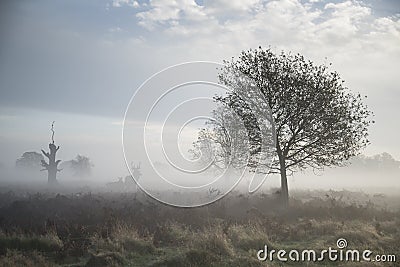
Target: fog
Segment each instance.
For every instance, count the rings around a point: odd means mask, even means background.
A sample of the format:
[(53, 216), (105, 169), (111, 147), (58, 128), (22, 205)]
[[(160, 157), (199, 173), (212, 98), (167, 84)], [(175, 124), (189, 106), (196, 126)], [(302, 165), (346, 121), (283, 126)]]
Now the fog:
[[(378, 156), (372, 157), (361, 156), (361, 159), (369, 163), (360, 164), (360, 156), (349, 161), (348, 166), (329, 168), (317, 171), (308, 170), (296, 172), (289, 177), (289, 190), (311, 190), (320, 189), (327, 190), (331, 189), (336, 190), (364, 191), (374, 193), (387, 193), (394, 194), (399, 192), (400, 186), (400, 161), (394, 160), (386, 163), (378, 160)], [(77, 177), (67, 169), (62, 170), (57, 177), (60, 185), (53, 187), (47, 185), (47, 173), (39, 168), (35, 170), (22, 170), (15, 167), (15, 161), (12, 165), (1, 164), (0, 187), (17, 185), (27, 189), (32, 185), (39, 190), (56, 190), (70, 189), (74, 191), (84, 190), (103, 191), (114, 191), (106, 183), (118, 181), (118, 177), (125, 177), (129, 175), (129, 171), (125, 164), (122, 154), (119, 160), (116, 156), (110, 162), (110, 157), (103, 158), (94, 153), (87, 153), (94, 156), (90, 158), (94, 164), (91, 174), (85, 177)], [(172, 189), (167, 186), (163, 186), (154, 170), (154, 166), (165, 177), (174, 177), (172, 182), (187, 186), (202, 186), (212, 181), (217, 177), (215, 173), (209, 172), (193, 175), (190, 181), (185, 173), (179, 176), (174, 168), (156, 161), (154, 165), (141, 164), (141, 171), (143, 175), (138, 182), (153, 190), (160, 192), (166, 191), (171, 192), (184, 192), (184, 189)], [(248, 194), (248, 187), (253, 176), (254, 172), (246, 172), (235, 175), (231, 172), (219, 178), (219, 183), (206, 187), (206, 189), (212, 188), (228, 191), (235, 182), (239, 181), (233, 190)], [(265, 181), (257, 193), (278, 191), (280, 187), (280, 177), (276, 175), (267, 175)], [(123, 188), (118, 188), (118, 191), (127, 191)], [(259, 178), (266, 176), (263, 174), (258, 174)], [(130, 191), (137, 192), (136, 189)]]
[[(61, 147), (56, 157), (64, 162), (73, 159), (79, 154), (89, 157), (94, 165), (90, 177), (78, 178), (63, 170), (57, 175), (60, 185), (83, 183), (103, 186), (129, 174), (122, 148), (122, 128), (124, 113), (130, 99), (144, 81), (165, 67), (194, 60), (209, 60), (219, 62), (239, 55), (240, 51), (261, 46), (271, 46), (277, 53), (281, 50), (299, 52), (315, 62), (332, 64), (331, 68), (339, 72), (352, 92), (367, 95), (366, 102), (374, 113), (376, 122), (370, 129), (370, 144), (362, 153), (368, 156), (388, 152), (396, 159), (400, 159), (400, 140), (397, 136), (400, 129), (398, 115), (399, 83), (398, 68), (399, 54), (399, 7), (397, 1), (365, 1), (347, 2), (333, 1), (254, 1), (238, 6), (228, 1), (198, 1), (175, 6), (166, 1), (158, 5), (140, 3), (135, 7), (125, 2), (105, 1), (90, 2), (72, 1), (65, 3), (50, 1), (31, 2), (1, 1), (0, 35), (3, 41), (0, 48), (0, 180), (25, 184), (32, 182), (46, 186), (46, 172), (36, 170), (23, 174), (15, 170), (15, 162), (25, 152), (46, 149), (50, 140), (50, 124), (55, 120), (55, 143)], [(296, 173), (289, 177), (289, 188), (353, 188), (357, 190), (367, 188), (399, 188), (399, 173), (381, 169), (373, 171), (356, 169), (350, 167), (330, 168), (316, 174), (311, 170)], [(157, 180), (145, 153), (136, 151), (134, 146), (127, 162), (142, 163), (142, 179), (151, 182)], [(196, 138), (197, 125), (185, 128), (179, 142), (184, 156), (188, 158), (187, 149)], [(165, 168), (177, 183), (198, 183), (213, 180), (206, 176), (192, 181)], [(281, 178), (269, 175), (260, 190), (279, 187)], [(179, 17), (158, 17), (160, 8), (166, 8)], [(247, 174), (238, 187), (246, 190), (251, 174)], [(174, 97), (172, 103), (182, 101), (183, 94)], [(190, 74), (170, 75), (176, 79)], [(162, 157), (151, 161), (164, 164)], [(150, 100), (153, 92), (147, 91), (145, 95)], [(232, 11), (241, 16), (229, 16)], [(196, 110), (197, 105), (186, 110)]]

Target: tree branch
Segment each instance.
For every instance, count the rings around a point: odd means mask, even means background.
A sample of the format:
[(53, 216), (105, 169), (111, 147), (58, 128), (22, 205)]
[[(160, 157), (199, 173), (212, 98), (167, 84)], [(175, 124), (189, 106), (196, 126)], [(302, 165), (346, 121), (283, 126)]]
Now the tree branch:
[(48, 158), (50, 158), (50, 155), (47, 151), (46, 153), (43, 149), (41, 150), (44, 155)]

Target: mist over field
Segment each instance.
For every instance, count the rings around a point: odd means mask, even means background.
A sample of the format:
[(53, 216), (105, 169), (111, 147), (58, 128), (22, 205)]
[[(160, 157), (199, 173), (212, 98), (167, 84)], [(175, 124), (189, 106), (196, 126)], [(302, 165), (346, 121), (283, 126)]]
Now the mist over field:
[(23, 1), (3, 0), (0, 6), (0, 266), (25, 266), (104, 267), (115, 266), (162, 267), (281, 266), (286, 263), (293, 266), (400, 266), (400, 122), (399, 118), (400, 4), (398, 0), (115, 0)]
[[(354, 158), (347, 162), (347, 166), (326, 168), (322, 171), (320, 170), (316, 171), (308, 170), (296, 173), (289, 177), (289, 184), (292, 189), (323, 189), (327, 190), (332, 189), (338, 190), (345, 189), (358, 191), (358, 190), (394, 193), (398, 192), (400, 187), (400, 162), (387, 153), (383, 153), (372, 156), (359, 156)], [(129, 175), (129, 169), (125, 166), (123, 156), (121, 156), (121, 171), (111, 164), (110, 166), (102, 166), (94, 160), (90, 158), (93, 163), (90, 174), (83, 176), (74, 175), (73, 171), (67, 168), (59, 173), (58, 179), (61, 186), (73, 187), (88, 186), (98, 189), (99, 188), (106, 189), (106, 183), (118, 181), (118, 177), (124, 177)], [(45, 172), (39, 170), (42, 168), (38, 166), (28, 169), (18, 169), (13, 161), (10, 166), (2, 165), (0, 179), (1, 183), (11, 185), (13, 184), (26, 185), (34, 184), (36, 187), (45, 189), (47, 186), (47, 177)], [(192, 181), (183, 175), (179, 176), (175, 176), (175, 181), (191, 185), (201, 184), (213, 178), (212, 173), (205, 173), (192, 179)], [(269, 174), (260, 190), (261, 191), (269, 190), (280, 186), (280, 181), (277, 175)], [(248, 172), (244, 174), (240, 183), (236, 189), (245, 193), (248, 191), (248, 185), (254, 173)], [(167, 176), (174, 172), (172, 167), (159, 162), (155, 162), (156, 167), (161, 169)], [(142, 165), (143, 179), (156, 182), (158, 180), (148, 176), (146, 170), (153, 168), (151, 165)], [(263, 174), (257, 174), (261, 177), (266, 176)]]

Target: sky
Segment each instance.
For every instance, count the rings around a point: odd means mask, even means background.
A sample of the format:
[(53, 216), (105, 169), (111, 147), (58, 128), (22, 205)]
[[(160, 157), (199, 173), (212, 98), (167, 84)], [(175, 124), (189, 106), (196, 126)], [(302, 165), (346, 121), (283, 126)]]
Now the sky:
[[(400, 109), (400, 2), (396, 0), (334, 1), (322, 0), (173, 0), (169, 1), (155, 0), (144, 1), (124, 0), (76, 0), (64, 1), (41, 0), (37, 1), (0, 1), (0, 164), (11, 167), (24, 151), (39, 151), (47, 146), (50, 139), (50, 124), (55, 120), (56, 142), (61, 145), (58, 156), (64, 160), (72, 159), (78, 154), (88, 155), (95, 164), (95, 173), (101, 174), (103, 180), (112, 180), (127, 173), (122, 150), (121, 132), (122, 122), (129, 100), (142, 83), (156, 72), (175, 64), (193, 61), (222, 62), (238, 55), (241, 51), (260, 46), (270, 47), (277, 52), (282, 50), (301, 54), (319, 64), (332, 63), (331, 69), (338, 71), (351, 91), (368, 96), (366, 102), (375, 115), (375, 123), (370, 129), (371, 144), (363, 153), (370, 155), (386, 151), (400, 160), (400, 121), (398, 117)], [(138, 155), (138, 162), (144, 155)]]

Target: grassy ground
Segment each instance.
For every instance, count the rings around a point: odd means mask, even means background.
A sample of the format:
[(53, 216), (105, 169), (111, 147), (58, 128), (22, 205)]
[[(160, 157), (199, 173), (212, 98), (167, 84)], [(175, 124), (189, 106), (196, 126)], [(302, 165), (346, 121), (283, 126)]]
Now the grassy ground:
[[(115, 194), (53, 195), (39, 194), (21, 197), (14, 195), (7, 197), (15, 199), (0, 207), (0, 266), (194, 266), (285, 266), (277, 260), (262, 262), (257, 259), (257, 251), (267, 245), (271, 249), (299, 250), (336, 248), (336, 239), (343, 238), (347, 239), (349, 249), (370, 249), (376, 254), (393, 254), (400, 257), (400, 214), (394, 203), (399, 199), (391, 199), (385, 196), (378, 196), (386, 199), (386, 203), (391, 201), (395, 208), (388, 209), (385, 205), (375, 204), (373, 196), (360, 200), (359, 193), (327, 191), (314, 193), (318, 197), (308, 198), (313, 192), (295, 192), (288, 210), (276, 209), (276, 200), (270, 195), (260, 195), (250, 198), (238, 194), (234, 194), (212, 205), (194, 209), (182, 209), (165, 206), (151, 201), (144, 196), (138, 198), (130, 194)], [(291, 266), (399, 266), (399, 259), (397, 263), (370, 263), (330, 262), (326, 261), (317, 263), (305, 262), (289, 262), (284, 264)]]

